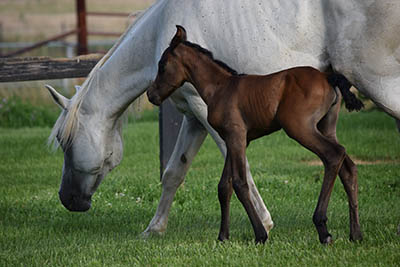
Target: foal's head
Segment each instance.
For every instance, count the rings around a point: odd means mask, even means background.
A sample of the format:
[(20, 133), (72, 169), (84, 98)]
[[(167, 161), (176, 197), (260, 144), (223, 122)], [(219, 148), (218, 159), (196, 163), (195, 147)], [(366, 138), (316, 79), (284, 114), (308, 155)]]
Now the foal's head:
[(171, 42), (169, 47), (163, 53), (158, 65), (158, 71), (157, 76), (155, 80), (147, 91), (147, 95), (149, 99), (149, 101), (155, 105), (159, 105), (168, 97), (178, 88), (181, 87), (186, 80), (186, 75), (183, 63), (178, 54), (174, 52), (175, 48), (181, 43), (186, 41), (186, 30), (181, 26), (177, 25), (177, 31)]

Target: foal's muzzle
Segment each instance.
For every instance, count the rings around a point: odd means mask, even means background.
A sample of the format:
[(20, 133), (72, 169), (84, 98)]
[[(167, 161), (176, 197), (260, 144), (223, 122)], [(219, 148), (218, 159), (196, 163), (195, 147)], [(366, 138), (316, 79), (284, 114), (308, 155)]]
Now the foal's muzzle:
[(152, 89), (154, 87), (152, 87), (148, 90), (147, 91), (147, 96), (150, 102), (155, 105), (158, 106), (160, 106), (162, 101), (160, 96), (158, 94), (154, 93)]

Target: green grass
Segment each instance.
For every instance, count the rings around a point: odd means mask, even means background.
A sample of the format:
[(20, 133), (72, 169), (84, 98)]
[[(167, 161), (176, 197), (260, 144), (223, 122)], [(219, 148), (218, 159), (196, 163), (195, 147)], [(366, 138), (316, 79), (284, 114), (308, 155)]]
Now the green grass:
[(154, 236), (143, 241), (138, 235), (144, 230), (154, 214), (161, 191), (159, 178), (158, 127), (155, 121), (147, 120), (129, 124), (124, 128), (125, 146), (123, 162), (102, 183), (94, 196), (92, 209), (86, 213), (71, 213), (62, 207), (57, 195), (63, 158), (61, 151), (53, 154), (46, 149), (45, 144), (50, 128), (0, 129), (0, 266), (193, 266), (395, 266), (400, 264), (400, 236), (396, 234), (400, 218), (400, 136), (396, 130), (393, 120), (382, 112), (345, 113), (341, 114), (338, 130), (339, 139), (352, 157), (371, 162), (380, 160), (377, 164), (359, 165), (359, 186), (360, 218), (365, 241), (358, 243), (349, 243), (348, 208), (343, 187), (337, 179), (328, 211), (328, 227), (336, 242), (330, 246), (320, 246), (311, 218), (315, 207), (323, 173), (322, 167), (308, 165), (317, 158), (280, 132), (252, 143), (247, 151), (256, 183), (273, 217), (276, 226), (272, 231), (269, 241), (264, 245), (255, 245), (253, 232), (246, 214), (236, 197), (232, 197), (231, 226), (231, 240), (222, 244), (216, 241), (220, 218), (217, 194), (217, 185), (223, 164), (223, 160), (211, 139), (207, 138), (176, 197), (170, 214), (167, 232), (162, 236)]

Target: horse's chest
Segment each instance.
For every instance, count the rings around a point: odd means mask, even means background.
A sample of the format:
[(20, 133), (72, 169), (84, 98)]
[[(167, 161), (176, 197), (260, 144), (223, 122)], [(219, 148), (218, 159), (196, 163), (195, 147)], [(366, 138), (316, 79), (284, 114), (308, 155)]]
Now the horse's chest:
[(236, 129), (245, 129), (245, 123), (242, 116), (240, 111), (237, 107), (232, 105), (232, 102), (227, 101), (229, 102), (225, 103), (221, 103), (217, 105), (208, 105), (208, 115), (207, 119), (211, 126), (221, 135), (227, 132), (233, 131)]

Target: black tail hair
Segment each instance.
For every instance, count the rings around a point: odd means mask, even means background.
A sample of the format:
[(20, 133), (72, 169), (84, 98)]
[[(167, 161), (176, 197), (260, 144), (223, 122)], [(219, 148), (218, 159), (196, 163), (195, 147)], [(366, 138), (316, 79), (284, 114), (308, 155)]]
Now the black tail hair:
[(345, 103), (345, 107), (350, 111), (356, 110), (357, 111), (361, 110), (364, 106), (364, 105), (350, 90), (350, 89), (352, 85), (347, 79), (345, 76), (339, 73), (330, 73), (327, 77), (328, 82), (333, 88), (338, 87), (343, 97)]

